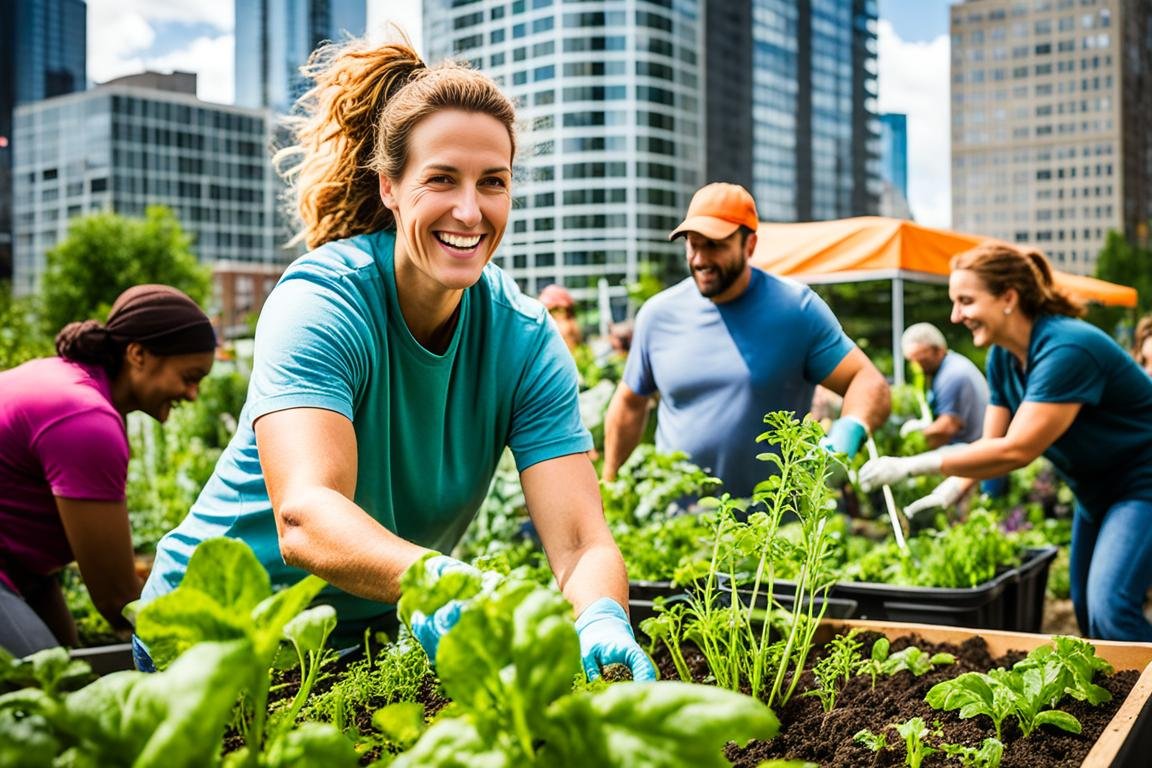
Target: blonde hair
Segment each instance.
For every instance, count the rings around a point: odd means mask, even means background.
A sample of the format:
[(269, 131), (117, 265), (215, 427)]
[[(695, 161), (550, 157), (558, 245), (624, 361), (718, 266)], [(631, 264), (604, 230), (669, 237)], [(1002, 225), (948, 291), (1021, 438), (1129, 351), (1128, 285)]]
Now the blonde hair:
[(298, 116), (287, 120), (296, 144), (276, 153), (277, 168), (293, 187), (295, 211), (303, 227), (293, 239), (314, 248), (331, 241), (394, 227), (393, 215), (379, 197), (379, 175), (398, 180), (408, 164), (410, 133), (422, 119), (446, 108), (491, 115), (507, 128), (515, 157), (515, 107), (490, 78), (459, 62), (447, 61), (428, 68), (401, 31), (401, 41), (373, 47), (362, 39), (326, 44), (315, 51), (302, 71), (316, 83), (297, 103)]
[(1032, 248), (1020, 248), (1006, 243), (990, 241), (952, 257), (950, 264), (952, 270), (968, 270), (974, 272), (993, 295), (999, 296), (1011, 288), (1018, 293), (1021, 311), (1030, 318), (1042, 314), (1064, 315), (1081, 318), (1085, 313), (1084, 307), (1053, 285), (1051, 265), (1041, 252)]

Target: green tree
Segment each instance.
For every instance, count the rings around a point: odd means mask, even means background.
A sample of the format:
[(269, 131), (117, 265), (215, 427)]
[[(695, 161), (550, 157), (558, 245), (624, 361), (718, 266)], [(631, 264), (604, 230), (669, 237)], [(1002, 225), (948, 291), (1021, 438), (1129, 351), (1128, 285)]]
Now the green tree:
[(0, 285), (0, 370), (11, 368), (33, 358), (53, 355), (55, 351), (52, 338), (41, 331), (34, 319), (35, 315), (32, 299), (28, 297), (16, 298), (12, 296), (10, 284), (4, 283)]
[(68, 237), (46, 254), (47, 267), (41, 283), (40, 303), (41, 317), (45, 329), (52, 333), (71, 321), (104, 317), (117, 295), (133, 285), (144, 283), (163, 283), (179, 288), (201, 304), (209, 297), (212, 271), (199, 263), (191, 246), (191, 240), (172, 211), (164, 206), (149, 206), (143, 218), (131, 218), (112, 213), (101, 213), (77, 219), (71, 224)]
[(1136, 288), (1138, 296), (1138, 304), (1135, 314), (1126, 308), (1103, 307), (1092, 307), (1087, 319), (1108, 332), (1120, 338), (1130, 338), (1134, 317), (1142, 315), (1152, 310), (1152, 248), (1146, 243), (1140, 244), (1129, 241), (1122, 233), (1113, 230), (1108, 232), (1105, 243), (1098, 257), (1095, 277)]

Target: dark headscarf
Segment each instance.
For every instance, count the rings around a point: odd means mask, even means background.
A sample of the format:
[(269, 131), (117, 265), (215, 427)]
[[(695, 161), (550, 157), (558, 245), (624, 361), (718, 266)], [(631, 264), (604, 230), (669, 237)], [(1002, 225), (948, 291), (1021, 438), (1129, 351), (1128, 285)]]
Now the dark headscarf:
[(104, 325), (92, 320), (67, 324), (56, 336), (56, 348), (60, 356), (80, 362), (102, 364), (112, 376), (118, 371), (124, 349), (129, 343), (136, 342), (158, 357), (214, 351), (216, 344), (216, 337), (209, 318), (190, 297), (173, 287), (156, 284), (145, 284), (129, 288), (116, 299)]

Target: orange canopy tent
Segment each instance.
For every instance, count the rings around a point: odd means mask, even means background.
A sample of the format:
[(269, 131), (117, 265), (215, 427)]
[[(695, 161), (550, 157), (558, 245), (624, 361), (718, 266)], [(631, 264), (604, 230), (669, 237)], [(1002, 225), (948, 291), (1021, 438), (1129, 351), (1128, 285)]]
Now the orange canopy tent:
[[(880, 217), (857, 217), (830, 221), (788, 224), (761, 224), (752, 263), (770, 273), (791, 277), (807, 283), (832, 283), (892, 280), (893, 346), (895, 360), (899, 358), (899, 341), (904, 325), (903, 281), (946, 283), (951, 257), (984, 241), (984, 237), (925, 227), (906, 220)], [(1136, 289), (1093, 278), (1056, 271), (1054, 278), (1057, 285), (1081, 301), (1128, 307), (1137, 307)], [(903, 383), (903, 366), (896, 366), (896, 382)]]

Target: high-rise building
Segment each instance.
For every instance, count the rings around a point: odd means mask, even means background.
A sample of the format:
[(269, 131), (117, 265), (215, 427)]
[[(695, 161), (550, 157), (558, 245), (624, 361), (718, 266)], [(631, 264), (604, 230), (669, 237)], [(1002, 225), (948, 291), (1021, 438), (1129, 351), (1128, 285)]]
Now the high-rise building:
[(0, 279), (6, 279), (12, 275), (12, 155), (15, 144), (13, 133), (13, 113), (16, 106), (85, 89), (86, 82), (86, 6), (83, 0), (0, 0)]
[(550, 282), (562, 282), (584, 300), (594, 297), (596, 277), (607, 277), (613, 302), (624, 303), (626, 284), (635, 280), (647, 262), (665, 277), (682, 271), (682, 248), (667, 243), (667, 235), (683, 215), (693, 191), (707, 181), (740, 182), (753, 192), (763, 220), (791, 221), (876, 213), (880, 192), (879, 124), (875, 116), (875, 0), (624, 0), (593, 2), (564, 0), (425, 0), (423, 37), (430, 62), (452, 55), (469, 60), (496, 79), (518, 103), (522, 125), (514, 217), (497, 260), (531, 293)]
[(881, 133), (881, 162), (883, 186), (880, 203), (880, 213), (884, 216), (911, 219), (912, 215), (908, 203), (908, 147), (907, 116), (902, 113), (885, 113), (880, 115)]
[(874, 0), (698, 0), (705, 10), (705, 77), (702, 98), (706, 120), (706, 176), (709, 181), (729, 181), (745, 185), (753, 192), (762, 219), (772, 221), (824, 220), (877, 213), (882, 186), (880, 164), (880, 126), (877, 119), (876, 42), (877, 7)]
[(235, 0), (235, 103), (239, 106), (270, 109), (279, 114), (288, 113), (296, 99), (307, 90), (308, 82), (299, 71), (316, 47), (323, 41), (338, 41), (350, 36), (363, 36), (366, 31), (366, 0)]
[(1091, 275), (1108, 230), (1115, 229), (1135, 238), (1152, 216), (1152, 139), (1147, 124), (1152, 112), (1152, 7), (1147, 0), (970, 0), (951, 7), (952, 71), (952, 206), (954, 228), (1017, 242), (1033, 244), (1045, 251), (1059, 268)]
[(908, 190), (908, 147), (907, 116), (902, 113), (885, 113), (880, 115), (882, 158), (882, 173), (884, 180), (892, 184), (897, 191), (906, 197)]
[(20, 295), (35, 292), (44, 269), (46, 252), (66, 236), (70, 219), (103, 210), (138, 217), (152, 204), (171, 207), (193, 239), (193, 248), (202, 262), (219, 268), (245, 264), (259, 273), (281, 267), (293, 254), (281, 248), (289, 235), (277, 226), (277, 184), (267, 155), (273, 120), (271, 112), (203, 102), (195, 97), (195, 75), (179, 73), (165, 77), (152, 73), (120, 79), (85, 92), (48, 99), (19, 107), (15, 112), (14, 195), (15, 264), (13, 290)]
[(496, 259), (532, 294), (551, 282), (567, 285), (580, 300), (595, 297), (597, 278), (608, 278), (611, 299), (620, 313), (626, 300), (626, 284), (637, 280), (644, 262), (661, 269), (681, 269), (681, 247), (669, 245), (666, 237), (682, 217), (692, 193), (704, 181), (704, 114), (701, 96), (703, 28), (697, 2), (613, 2), (581, 3), (545, 0), (506, 2), (482, 0), (461, 6), (453, 0), (427, 0), (424, 9), (424, 38), (430, 62), (452, 55), (465, 58), (495, 78), (518, 103), (521, 126), (513, 218)]

